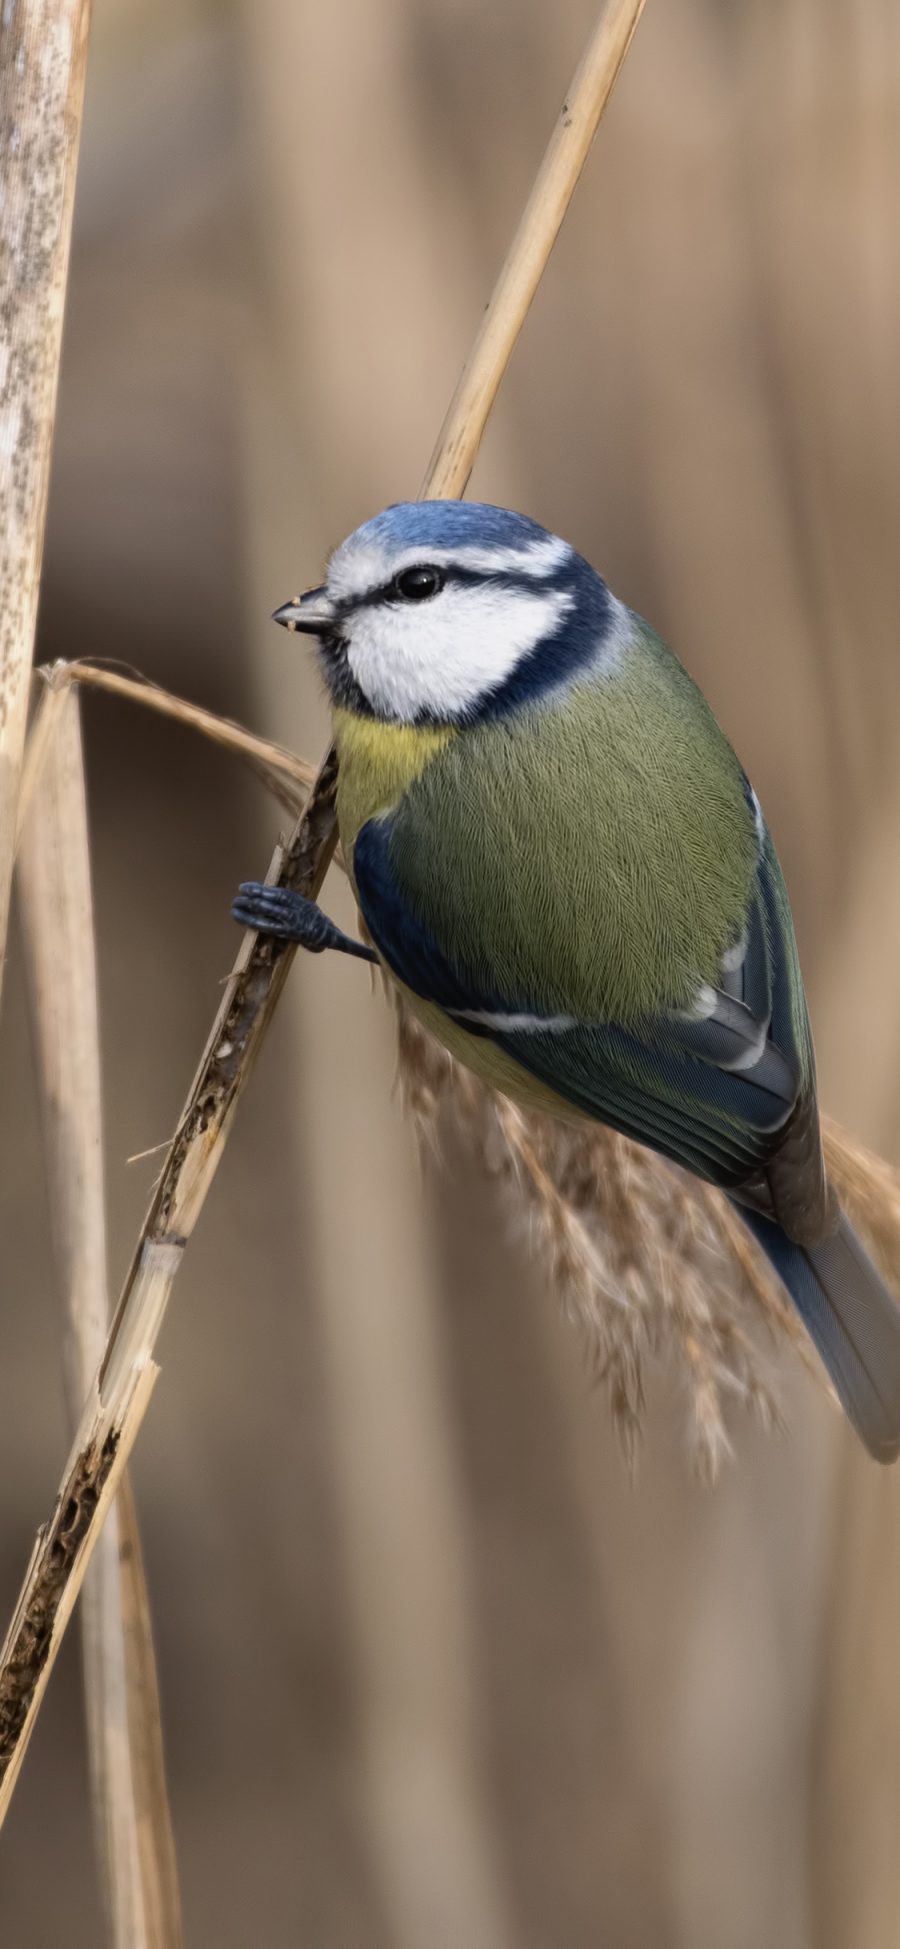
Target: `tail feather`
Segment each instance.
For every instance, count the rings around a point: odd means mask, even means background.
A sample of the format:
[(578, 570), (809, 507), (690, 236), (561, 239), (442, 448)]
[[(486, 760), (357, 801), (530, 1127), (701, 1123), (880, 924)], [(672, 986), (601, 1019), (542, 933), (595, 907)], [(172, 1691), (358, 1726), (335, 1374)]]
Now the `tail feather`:
[(892, 1462), (900, 1451), (900, 1305), (879, 1274), (844, 1214), (835, 1233), (819, 1245), (804, 1248), (790, 1241), (780, 1227), (742, 1206), (740, 1214), (764, 1251), (792, 1299), (826, 1367), (845, 1412), (871, 1454), (880, 1462)]

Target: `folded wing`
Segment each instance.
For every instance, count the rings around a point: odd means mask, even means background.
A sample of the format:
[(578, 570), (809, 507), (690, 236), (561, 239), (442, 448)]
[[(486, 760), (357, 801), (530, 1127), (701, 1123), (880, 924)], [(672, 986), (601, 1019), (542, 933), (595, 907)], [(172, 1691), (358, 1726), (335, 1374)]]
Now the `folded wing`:
[[(742, 936), (723, 950), (720, 983), (700, 986), (690, 1008), (658, 1015), (627, 1029), (609, 1021), (584, 1021), (556, 1005), (551, 1012), (535, 996), (508, 994), (458, 965), (400, 881), (391, 848), (391, 817), (372, 819), (358, 836), (354, 850), (354, 875), (363, 916), (376, 946), (394, 975), (417, 995), (439, 1007), (474, 1034), (488, 1036), (529, 1073), (581, 1111), (605, 1123), (777, 1216), (779, 1206), (767, 1173), (803, 1102), (815, 1104), (812, 1055), (787, 901), (773, 848), (763, 832), (756, 881)], [(803, 1197), (820, 1204), (825, 1177)]]

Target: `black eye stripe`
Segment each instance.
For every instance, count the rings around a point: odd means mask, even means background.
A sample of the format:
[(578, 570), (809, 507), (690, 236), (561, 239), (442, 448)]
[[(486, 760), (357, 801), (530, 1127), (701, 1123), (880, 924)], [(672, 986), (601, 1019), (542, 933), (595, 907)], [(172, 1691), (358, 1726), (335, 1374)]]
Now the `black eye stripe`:
[[(520, 572), (510, 569), (490, 573), (457, 565), (417, 564), (409, 565), (416, 568), (435, 567), (441, 576), (441, 586), (451, 589), (487, 588), (535, 594), (567, 590), (571, 580), (571, 566), (567, 563), (559, 564), (540, 574)], [(343, 598), (336, 606), (340, 616), (349, 616), (363, 609), (398, 601), (395, 590), (398, 576), (388, 582), (358, 595)]]

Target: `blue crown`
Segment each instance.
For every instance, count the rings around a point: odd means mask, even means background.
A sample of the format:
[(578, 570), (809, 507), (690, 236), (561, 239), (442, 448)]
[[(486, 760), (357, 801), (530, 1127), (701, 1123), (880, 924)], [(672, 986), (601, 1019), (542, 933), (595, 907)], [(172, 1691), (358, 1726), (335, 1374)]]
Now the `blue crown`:
[(417, 546), (451, 549), (457, 546), (514, 549), (526, 554), (536, 543), (551, 540), (549, 532), (527, 516), (488, 504), (454, 500), (437, 500), (390, 505), (357, 531), (360, 541), (369, 538), (393, 549)]

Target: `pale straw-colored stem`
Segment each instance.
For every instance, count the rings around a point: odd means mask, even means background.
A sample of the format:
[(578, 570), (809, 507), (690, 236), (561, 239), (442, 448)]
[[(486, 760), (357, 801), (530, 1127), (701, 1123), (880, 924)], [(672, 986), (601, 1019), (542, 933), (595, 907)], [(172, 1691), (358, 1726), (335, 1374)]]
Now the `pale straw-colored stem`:
[(6, 939), (20, 772), (24, 741), (44, 532), (77, 157), (81, 126), (90, 0), (18, 0), (0, 11), (0, 149), (3, 177), (0, 205), (0, 590), (0, 974)]
[[(148, 1389), (136, 1389), (136, 1376), (147, 1371), (172, 1284), (221, 1157), (239, 1101), (293, 959), (293, 949), (249, 933), (245, 935), (139, 1239), (105, 1353), (69, 1466), (98, 1468), (97, 1458), (131, 1443), (148, 1401)], [(562, 110), (539, 181), (545, 185), (540, 197), (532, 198), (491, 304), (506, 324), (492, 339), (493, 382), (488, 383), (487, 354), (478, 353), (478, 392), (463, 382), (425, 481), (428, 492), (461, 493), (492, 403), (643, 4), (643, 0), (605, 0), (584, 62)], [(60, 1616), (67, 1616), (98, 1529), (98, 1519), (86, 1510), (77, 1548), (61, 1577), (57, 1561), (69, 1494), (68, 1475), (53, 1515), (40, 1538), (0, 1660), (0, 1821), (4, 1815), (39, 1698), (61, 1637)], [(304, 813), (286, 846), (276, 849), (267, 878), (315, 897), (336, 847), (336, 760), (328, 753)], [(36, 1615), (41, 1621), (41, 1659), (33, 1657)], [(552, 205), (545, 218), (543, 197)]]
[(420, 491), (420, 499), (457, 498), (464, 493), (492, 406), (594, 139), (603, 112), (643, 10), (644, 0), (612, 0), (599, 11), (596, 26), (574, 77), (468, 361), (454, 392)]
[(53, 744), (57, 727), (65, 709), (65, 695), (63, 690), (44, 685), (41, 689), (29, 726), (22, 763), (16, 812), (15, 837), (15, 853), (17, 857), (30, 810), (40, 787)]
[[(28, 968), (53, 1240), (63, 1309), (64, 1380), (69, 1419), (74, 1432), (105, 1346), (109, 1322), (98, 1005), (87, 812), (77, 690), (44, 691), (25, 757), (33, 776), (32, 740), (40, 740), (41, 781), (24, 822), (18, 853), (19, 906)], [(182, 1936), (173, 1840), (162, 1761), (159, 1701), (149, 1614), (134, 1504), (124, 1485), (100, 1537), (83, 1592), (81, 1613), (90, 1777), (98, 1856), (105, 1887), (110, 1938), (116, 1949), (176, 1949)]]
[[(39, 670), (51, 695), (71, 684), (97, 690), (137, 704), (192, 729), (243, 759), (261, 778), (295, 817), (305, 802), (316, 775), (315, 766), (275, 742), (257, 736), (235, 721), (222, 717), (171, 692), (135, 670), (126, 675), (122, 670), (88, 660), (60, 661)], [(26, 789), (26, 779), (23, 775), (22, 794)]]

